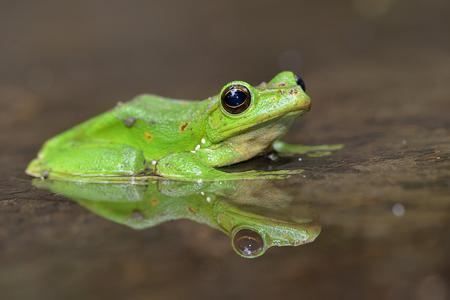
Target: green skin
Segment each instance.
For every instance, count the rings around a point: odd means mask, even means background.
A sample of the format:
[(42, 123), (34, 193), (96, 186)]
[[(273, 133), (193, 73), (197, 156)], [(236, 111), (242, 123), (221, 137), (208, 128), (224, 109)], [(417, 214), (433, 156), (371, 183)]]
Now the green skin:
[(330, 145), (312, 146), (290, 145), (279, 140), (287, 131), (295, 119), (310, 109), (311, 102), (308, 96), (296, 82), (296, 77), (294, 73), (286, 71), (278, 74), (268, 83), (263, 83), (255, 87), (241, 81), (234, 81), (225, 85), (221, 91), (230, 86), (238, 84), (247, 87), (251, 94), (251, 104), (243, 113), (233, 115), (227, 112), (222, 106), (219, 95), (200, 101), (175, 100), (152, 95), (142, 95), (125, 104), (120, 104), (115, 108), (60, 134), (46, 142), (35, 159), (29, 164), (26, 173), (32, 176), (59, 180), (97, 182), (144, 182), (150, 178), (159, 177), (180, 180), (224, 180), (270, 178), (281, 178), (301, 172), (301, 170), (251, 171), (228, 173), (216, 168), (241, 162), (274, 150), (281, 155), (312, 153), (318, 155), (327, 154), (331, 151), (340, 149), (343, 145)]
[[(287, 193), (273, 185), (273, 181), (261, 180), (255, 180), (251, 184), (241, 181), (212, 181), (200, 183), (195, 182), (162, 180), (148, 181), (146, 185), (122, 184), (109, 184), (80, 182), (58, 181), (35, 179), (32, 184), (40, 188), (45, 188), (72, 199), (92, 212), (114, 222), (128, 226), (134, 229), (145, 229), (170, 220), (187, 219), (201, 223), (223, 232), (230, 237), (232, 247), (238, 255), (247, 258), (252, 258), (260, 256), (268, 249), (273, 246), (295, 246), (311, 242), (320, 234), (321, 226), (308, 214), (303, 218), (282, 215), (278, 212), (285, 208), (289, 208), (289, 204), (292, 199)], [(253, 253), (244, 253), (236, 248), (234, 241), (235, 234), (242, 229), (249, 229), (259, 234), (263, 241), (263, 245), (260, 251)], [(263, 188), (266, 192), (258, 193)]]

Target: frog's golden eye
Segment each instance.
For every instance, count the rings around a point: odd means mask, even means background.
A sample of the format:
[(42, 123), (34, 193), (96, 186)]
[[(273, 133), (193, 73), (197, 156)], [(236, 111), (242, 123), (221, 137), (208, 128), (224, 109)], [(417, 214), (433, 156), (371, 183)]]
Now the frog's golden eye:
[(250, 105), (251, 99), (251, 94), (248, 88), (242, 85), (232, 85), (226, 88), (222, 93), (221, 98), (221, 102), (224, 109), (228, 112), (232, 114), (237, 114), (241, 113), (247, 109)]
[(264, 249), (264, 243), (263, 239), (260, 234), (252, 230), (248, 229), (241, 229), (235, 233), (233, 239), (233, 246), (235, 250), (239, 252), (242, 256), (247, 257), (254, 257), (260, 254)]

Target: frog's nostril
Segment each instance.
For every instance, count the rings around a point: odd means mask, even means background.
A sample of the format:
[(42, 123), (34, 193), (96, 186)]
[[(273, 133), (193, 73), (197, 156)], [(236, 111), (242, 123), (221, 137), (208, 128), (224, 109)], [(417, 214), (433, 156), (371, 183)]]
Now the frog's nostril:
[(304, 91), (306, 92), (306, 87), (304, 82), (302, 78), (301, 77), (301, 76), (296, 75), (296, 81), (297, 85), (299, 85), (303, 90)]

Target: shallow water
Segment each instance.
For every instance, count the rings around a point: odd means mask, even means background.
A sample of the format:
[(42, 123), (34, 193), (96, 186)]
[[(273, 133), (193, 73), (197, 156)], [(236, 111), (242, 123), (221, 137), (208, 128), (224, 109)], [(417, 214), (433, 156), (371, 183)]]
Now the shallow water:
[[(448, 19), (450, 8), (446, 1), (358, 1), (354, 0), (274, 3), (239, 3), (240, 9), (224, 18), (223, 12), (229, 10), (230, 3), (174, 4), (162, 1), (106, 4), (100, 1), (47, 1), (33, 4), (5, 3), (0, 11), (0, 32), (5, 45), (0, 48), (0, 166), (0, 298), (11, 299), (212, 299), (248, 298), (267, 299), (283, 297), (317, 299), (448, 299), (450, 295), (450, 101), (450, 47)], [(304, 174), (258, 187), (248, 183), (246, 191), (238, 195), (220, 194), (220, 200), (257, 215), (300, 223), (315, 222), (322, 230), (313, 242), (295, 247), (272, 247), (257, 259), (245, 259), (235, 254), (227, 234), (207, 225), (183, 219), (172, 220), (140, 230), (100, 216), (66, 197), (35, 187), (23, 171), (44, 140), (143, 91), (181, 98), (203, 98), (213, 94), (227, 81), (239, 78), (257, 84), (285, 68), (301, 70), (313, 102), (312, 110), (293, 127), (285, 139), (294, 142), (308, 144), (345, 144), (345, 148), (328, 156), (318, 157), (300, 156), (272, 161), (264, 156), (229, 169), (303, 168)], [(139, 221), (146, 216), (135, 212), (131, 217)]]

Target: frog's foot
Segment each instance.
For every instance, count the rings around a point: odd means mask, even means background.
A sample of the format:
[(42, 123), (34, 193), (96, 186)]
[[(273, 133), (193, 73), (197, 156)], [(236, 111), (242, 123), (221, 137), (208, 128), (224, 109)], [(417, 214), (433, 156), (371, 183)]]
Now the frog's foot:
[(239, 172), (226, 172), (209, 166), (190, 153), (176, 153), (178, 154), (173, 154), (159, 161), (156, 167), (156, 174), (165, 178), (177, 180), (194, 181), (198, 180), (205, 181), (239, 180), (246, 179), (281, 179), (286, 178), (292, 175), (301, 173), (304, 170), (276, 170), (264, 171), (254, 170)]
[(272, 146), (275, 151), (281, 156), (289, 156), (299, 154), (305, 154), (310, 157), (317, 157), (329, 155), (338, 150), (342, 149), (344, 146), (343, 144), (323, 145), (316, 145), (312, 146), (306, 145), (298, 145), (285, 143), (281, 141), (275, 141)]

